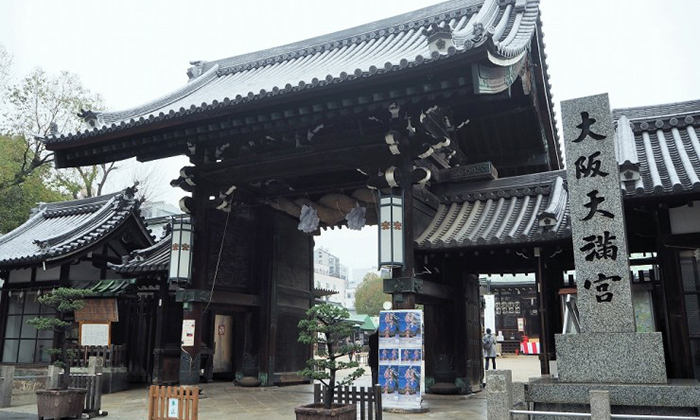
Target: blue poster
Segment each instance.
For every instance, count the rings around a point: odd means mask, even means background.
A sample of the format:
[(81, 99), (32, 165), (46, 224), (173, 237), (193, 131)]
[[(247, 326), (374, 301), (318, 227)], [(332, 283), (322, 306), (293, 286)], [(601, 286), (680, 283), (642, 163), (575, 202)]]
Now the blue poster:
[(421, 365), (411, 365), (407, 366), (399, 366), (399, 401), (402, 406), (407, 407), (420, 407), (421, 401)]
[(419, 311), (409, 311), (398, 314), (399, 324), (399, 336), (402, 343), (409, 344), (415, 344), (419, 345), (422, 344), (421, 323), (422, 325), (421, 314)]
[(399, 361), (399, 349), (395, 348), (384, 348), (379, 350), (379, 363), (388, 365), (397, 364)]
[(403, 395), (411, 395), (420, 394), (421, 367), (416, 365), (412, 365), (408, 366), (399, 366), (399, 393)]
[(380, 365), (378, 375), (379, 384), (381, 388), (383, 401), (394, 402), (398, 401), (399, 391), (399, 367), (394, 365)]
[(383, 343), (386, 347), (393, 344), (398, 344), (398, 332), (399, 324), (397, 314), (393, 311), (388, 311), (380, 313), (379, 328), (378, 326), (380, 341), (380, 346), (381, 348)]

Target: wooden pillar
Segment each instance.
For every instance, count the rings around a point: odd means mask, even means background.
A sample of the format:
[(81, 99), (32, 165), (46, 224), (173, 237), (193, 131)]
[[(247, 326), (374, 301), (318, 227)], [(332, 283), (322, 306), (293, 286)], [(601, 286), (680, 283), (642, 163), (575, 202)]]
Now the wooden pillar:
[[(403, 225), (404, 233), (403, 237), (404, 245), (404, 265), (400, 271), (400, 277), (411, 278), (415, 275), (414, 264), (413, 227), (413, 189), (412, 180), (413, 162), (410, 153), (410, 142), (408, 136), (402, 133), (399, 143), (399, 148), (402, 152), (401, 155), (400, 166), (401, 178), (403, 181), (402, 189), (404, 194), (403, 202), (404, 208), (404, 216)], [(393, 309), (414, 309), (416, 304), (415, 294), (403, 292), (400, 300), (397, 300), (397, 294), (392, 295), (393, 305)]]
[(166, 275), (160, 281), (160, 283), (157, 298), (156, 320), (155, 331), (155, 336), (153, 358), (153, 368), (151, 374), (151, 382), (154, 384), (160, 384), (163, 379), (163, 360), (164, 356), (162, 351), (164, 346), (164, 325), (168, 308), (169, 283)]
[(670, 220), (668, 209), (664, 207), (658, 210), (659, 240), (658, 245), (658, 258), (662, 273), (663, 295), (666, 311), (666, 329), (664, 337), (665, 356), (668, 376), (673, 379), (694, 378), (693, 361), (690, 349), (690, 339), (687, 324), (687, 319), (681, 274), (679, 264), (677, 251), (664, 245), (671, 234)]
[(541, 249), (537, 247), (533, 250), (537, 259), (537, 271), (536, 275), (537, 281), (539, 306), (541, 325), (540, 350), (539, 359), (540, 360), (541, 374), (550, 374), (548, 353), (549, 347), (547, 325), (546, 319), (548, 315), (548, 308), (546, 304), (548, 292), (548, 282), (545, 276), (546, 271), (545, 266), (544, 257)]
[[(195, 207), (192, 217), (194, 232), (192, 247), (192, 264), (191, 289), (208, 289), (207, 280), (207, 257), (209, 250), (209, 238), (207, 232), (207, 211), (206, 207), (208, 196), (200, 182), (192, 194)], [(183, 302), (183, 325), (186, 320), (194, 320), (194, 345), (181, 347), (179, 380), (181, 385), (193, 385), (199, 383), (201, 364), (201, 357), (203, 330), (206, 326), (204, 320), (204, 309), (207, 302)]]
[(274, 268), (273, 259), (275, 238), (274, 215), (270, 209), (262, 209), (260, 214), (261, 222), (258, 226), (257, 242), (259, 267), (259, 294), (261, 298), (261, 304), (258, 314), (259, 319), (258, 326), (259, 371), (267, 376), (269, 382), (273, 378), (274, 370), (274, 355), (277, 319), (276, 312), (277, 301), (275, 284), (273, 280)]

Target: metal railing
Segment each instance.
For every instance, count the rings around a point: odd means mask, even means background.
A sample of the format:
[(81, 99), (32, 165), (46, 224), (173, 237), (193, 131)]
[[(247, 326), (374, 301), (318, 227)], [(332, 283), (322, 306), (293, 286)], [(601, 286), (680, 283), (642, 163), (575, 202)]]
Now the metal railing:
[[(657, 420), (700, 420), (700, 417), (692, 416), (679, 416), (657, 415), (624, 414), (610, 414), (610, 419), (634, 419)], [(568, 417), (591, 418), (591, 414), (582, 412), (561, 412), (547, 411), (525, 410), (509, 410), (511, 417), (515, 414), (533, 415), (552, 416)]]

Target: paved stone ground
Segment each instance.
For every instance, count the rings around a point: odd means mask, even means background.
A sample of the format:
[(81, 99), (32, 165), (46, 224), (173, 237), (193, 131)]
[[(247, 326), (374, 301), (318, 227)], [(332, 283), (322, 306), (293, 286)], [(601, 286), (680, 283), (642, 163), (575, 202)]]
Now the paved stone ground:
[[(295, 420), (294, 407), (313, 401), (312, 385), (300, 385), (283, 387), (247, 388), (235, 386), (229, 382), (201, 384), (203, 397), (200, 401), (199, 420), (265, 420), (270, 419)], [(452, 420), (473, 420), (486, 418), (486, 396), (483, 392), (465, 396), (449, 396), (425, 395), (424, 405), (430, 410), (425, 413), (411, 414), (382, 413), (385, 420), (427, 420), (431, 419)], [(104, 420), (147, 420), (147, 389), (142, 387), (103, 396), (102, 408), (109, 413)], [(526, 381), (531, 377), (539, 376), (539, 362), (536, 356), (507, 356), (497, 359), (497, 368), (512, 370), (514, 381)], [(36, 405), (27, 398), (16, 398), (12, 407), (0, 409), (0, 420), (17, 420), (36, 419)], [(355, 383), (359, 386), (367, 386), (371, 381), (368, 368), (366, 374)]]

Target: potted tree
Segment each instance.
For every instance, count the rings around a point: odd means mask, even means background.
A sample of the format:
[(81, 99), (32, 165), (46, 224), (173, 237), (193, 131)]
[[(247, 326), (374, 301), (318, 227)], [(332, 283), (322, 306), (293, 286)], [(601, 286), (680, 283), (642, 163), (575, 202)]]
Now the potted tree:
[(66, 320), (68, 315), (74, 311), (80, 309), (84, 306), (83, 298), (89, 293), (85, 290), (62, 287), (37, 298), (42, 305), (52, 308), (56, 311), (56, 317), (39, 317), (26, 321), (38, 330), (54, 330), (57, 334), (60, 348), (47, 349), (55, 360), (53, 365), (63, 369), (64, 373), (59, 378), (57, 389), (37, 390), (38, 418), (48, 418), (59, 419), (63, 417), (80, 417), (84, 407), (86, 389), (69, 388), (70, 370), (69, 358), (75, 357), (74, 352), (68, 348), (67, 331), (72, 324)]
[[(298, 325), (300, 332), (298, 341), (307, 344), (316, 344), (320, 356), (317, 358), (313, 356), (307, 361), (305, 369), (298, 373), (302, 376), (319, 381), (326, 387), (326, 392), (322, 392), (324, 402), (297, 407), (295, 411), (297, 420), (307, 420), (332, 418), (336, 420), (354, 420), (356, 416), (356, 405), (332, 404), (337, 388), (351, 384), (364, 373), (364, 369), (360, 368), (358, 361), (346, 362), (338, 359), (361, 349), (352, 341), (353, 325), (348, 321), (349, 315), (348, 309), (329, 304), (321, 304), (313, 307), (307, 311), (307, 319), (300, 321)], [(337, 371), (354, 368), (343, 380), (336, 380)]]

